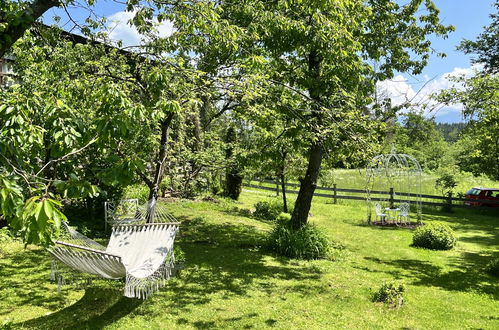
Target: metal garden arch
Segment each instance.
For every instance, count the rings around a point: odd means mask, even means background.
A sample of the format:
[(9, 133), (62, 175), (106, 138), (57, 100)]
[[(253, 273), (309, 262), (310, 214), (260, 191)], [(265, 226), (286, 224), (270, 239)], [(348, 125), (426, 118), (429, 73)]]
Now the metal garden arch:
[(394, 148), (387, 154), (381, 154), (372, 158), (367, 167), (366, 172), (366, 197), (368, 213), (367, 215), (368, 223), (373, 223), (373, 215), (379, 217), (379, 212), (380, 205), (385, 210), (400, 210), (399, 206), (407, 204), (411, 213), (416, 214), (417, 221), (421, 223), (421, 177), (422, 171), (419, 162), (413, 157), (407, 154), (398, 154)]

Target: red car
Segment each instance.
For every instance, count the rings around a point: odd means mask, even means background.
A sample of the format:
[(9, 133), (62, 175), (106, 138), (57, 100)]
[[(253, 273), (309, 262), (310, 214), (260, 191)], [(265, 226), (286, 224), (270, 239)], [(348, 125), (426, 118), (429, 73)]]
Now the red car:
[[(475, 187), (466, 192), (465, 197), (467, 199), (473, 199), (480, 200), (477, 202), (467, 201), (463, 204), (471, 206), (480, 206), (499, 207), (499, 188), (483, 188)], [(489, 200), (492, 203), (488, 203)]]

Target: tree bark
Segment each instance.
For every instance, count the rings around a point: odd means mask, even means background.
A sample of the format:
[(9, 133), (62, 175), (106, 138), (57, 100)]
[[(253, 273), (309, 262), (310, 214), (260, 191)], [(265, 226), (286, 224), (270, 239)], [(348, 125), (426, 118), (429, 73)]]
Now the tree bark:
[[(161, 131), (160, 148), (157, 155), (156, 160), (156, 164), (154, 174), (154, 179), (148, 184), (149, 188), (149, 200), (156, 200), (158, 196), (160, 185), (164, 176), (164, 165), (166, 160), (168, 143), (168, 135), (170, 126), (175, 114), (173, 112), (168, 114), (166, 118), (161, 122), (160, 127)], [(153, 221), (153, 213), (147, 215), (147, 221), (148, 223)]]
[(293, 229), (298, 229), (307, 223), (309, 213), (314, 193), (317, 186), (317, 181), (320, 171), (323, 154), (323, 149), (319, 142), (314, 142), (310, 149), (310, 151), (307, 169), (305, 177), (301, 180), (300, 189), (295, 204), (291, 220)]
[(237, 163), (230, 164), (233, 153), (233, 148), (232, 144), (237, 141), (237, 133), (234, 127), (229, 127), (227, 131), (225, 141), (228, 145), (226, 152), (226, 159), (228, 160), (229, 164), (227, 168), (226, 175), (225, 195), (230, 198), (234, 200), (238, 200), (242, 187), (242, 180), (243, 178), (240, 173), (240, 170)]
[(35, 21), (51, 8), (60, 5), (59, 1), (55, 0), (34, 0), (15, 22), (7, 22), (7, 27), (4, 31), (0, 33), (0, 58), (4, 57), (5, 55), (15, 42), (22, 37), (25, 31), (30, 28)]
[(280, 170), (279, 177), (280, 177), (283, 200), (283, 210), (285, 213), (289, 213), (288, 209), (286, 193), (285, 174), (285, 167), (286, 163), (287, 152), (283, 152), (282, 154)]
[[(304, 178), (300, 180), (300, 188), (292, 215), (291, 222), (293, 228), (298, 229), (307, 223), (309, 213), (314, 193), (317, 186), (317, 181), (320, 171), (323, 154), (323, 147), (321, 143), (321, 139), (320, 132), (316, 131), (315, 138), (311, 143), (309, 151), (309, 156), (306, 174)], [(312, 48), (308, 57), (308, 68), (310, 79), (308, 91), (310, 98), (315, 102), (311, 108), (316, 108), (321, 101), (322, 85), (320, 73), (320, 68), (322, 60), (318, 52)], [(313, 111), (311, 115), (312, 121), (316, 121), (317, 126), (320, 127), (322, 119), (320, 111)]]

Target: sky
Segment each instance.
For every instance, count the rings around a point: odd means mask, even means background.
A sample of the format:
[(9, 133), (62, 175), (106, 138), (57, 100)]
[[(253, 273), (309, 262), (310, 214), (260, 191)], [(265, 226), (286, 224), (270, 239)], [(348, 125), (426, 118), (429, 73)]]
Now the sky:
[[(436, 51), (446, 53), (448, 57), (442, 58), (432, 55), (429, 64), (420, 75), (414, 76), (400, 72), (391, 80), (378, 83), (378, 90), (384, 95), (391, 97), (393, 105), (397, 105), (409, 99), (418, 102), (428, 101), (429, 95), (454, 85), (446, 78), (462, 74), (470, 76), (475, 68), (471, 65), (470, 60), (472, 56), (466, 55), (456, 50), (457, 45), (464, 39), (474, 40), (490, 22), (489, 15), (494, 12), (493, 0), (433, 0), (441, 11), (440, 15), (442, 23), (446, 25), (453, 25), (456, 30), (445, 39), (437, 38), (431, 38), (432, 46)], [(129, 26), (127, 22), (134, 14), (125, 11), (124, 5), (110, 0), (97, 0), (94, 11), (108, 19), (108, 26), (111, 30), (110, 37), (116, 40), (122, 40), (124, 45), (136, 45), (140, 40), (140, 36), (135, 29)], [(457, 104), (444, 107), (432, 103), (434, 110), (426, 112), (426, 116), (433, 118), (438, 122), (459, 122), (463, 120), (461, 114), (462, 105)], [(51, 9), (43, 17), (43, 21), (49, 25), (53, 22), (52, 16), (61, 16), (61, 24), (66, 30), (74, 26), (68, 19), (68, 15), (59, 9)], [(87, 10), (80, 8), (70, 8), (70, 14), (76, 21), (83, 21), (88, 14)], [(173, 27), (171, 23), (167, 22), (158, 27), (161, 35), (166, 36), (172, 33)]]

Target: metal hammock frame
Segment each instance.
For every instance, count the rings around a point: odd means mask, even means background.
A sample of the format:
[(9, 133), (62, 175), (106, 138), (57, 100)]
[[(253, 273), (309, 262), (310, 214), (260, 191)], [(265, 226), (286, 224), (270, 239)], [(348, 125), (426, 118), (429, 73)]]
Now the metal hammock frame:
[(408, 203), (410, 207), (416, 215), (419, 224), (422, 218), (421, 187), (421, 180), (422, 170), (420, 164), (413, 156), (406, 154), (398, 154), (393, 147), (389, 154), (380, 154), (371, 159), (366, 169), (366, 187), (367, 219), (368, 223), (372, 224), (373, 206), (373, 202), (379, 202), (382, 204), (390, 204), (390, 208), (403, 203)]

